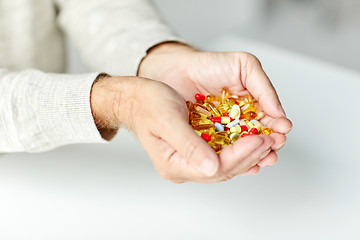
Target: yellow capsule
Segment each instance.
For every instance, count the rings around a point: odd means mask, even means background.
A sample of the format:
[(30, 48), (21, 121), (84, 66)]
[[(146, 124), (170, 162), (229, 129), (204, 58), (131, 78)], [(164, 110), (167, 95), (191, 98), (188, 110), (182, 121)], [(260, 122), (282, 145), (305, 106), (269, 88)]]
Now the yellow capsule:
[(231, 107), (227, 104), (219, 104), (221, 105), (217, 106), (217, 109), (221, 112), (219, 113), (223, 114), (229, 110), (230, 108)]
[(220, 101), (221, 104), (225, 104), (226, 99), (227, 99), (229, 94), (227, 90), (224, 88), (223, 88), (220, 95), (220, 99), (221, 103)]
[(206, 109), (206, 107), (198, 103), (194, 103), (193, 106), (193, 108), (196, 112), (201, 113), (207, 116), (207, 117), (211, 117), (212, 116), (210, 112)]
[(251, 103), (253, 102), (253, 98), (248, 94), (246, 95), (245, 95), (242, 97), (243, 101)]
[(230, 139), (234, 142), (240, 139), (241, 138), (239, 133), (234, 132), (232, 133), (231, 133), (229, 137), (230, 137)]
[(219, 102), (220, 104), (220, 98), (217, 96), (211, 95), (207, 95), (205, 99), (206, 102)]
[(200, 131), (209, 135), (213, 134), (215, 131), (216, 130), (214, 126), (210, 128), (201, 129)]
[(191, 127), (195, 130), (201, 131), (208, 134), (212, 131), (213, 133), (215, 130), (215, 126), (212, 124), (206, 124), (202, 125), (193, 126)]
[(211, 146), (212, 150), (213, 148), (215, 152), (220, 153), (222, 149), (222, 145), (220, 144), (218, 144), (212, 141), (210, 141), (207, 143)]
[(244, 106), (246, 103), (246, 102), (242, 100), (238, 100), (237, 103), (238, 104), (240, 108)]
[(206, 108), (212, 115), (216, 117), (220, 117), (221, 115), (221, 114), (214, 104), (212, 103), (206, 103), (204, 104)]
[(216, 132), (211, 135), (211, 141), (213, 141), (215, 143), (223, 145), (227, 145), (231, 144), (231, 141), (229, 137), (228, 137), (226, 132)]
[(210, 120), (208, 119), (196, 118), (195, 118), (191, 120), (192, 127), (193, 126), (206, 125), (210, 125), (214, 123)]
[(255, 119), (257, 115), (256, 112), (251, 111), (246, 113), (245, 113), (241, 115), (241, 118), (244, 119), (250, 120)]
[(241, 133), (241, 127), (238, 125), (231, 127), (230, 130), (231, 133)]
[(240, 108), (243, 115), (244, 114), (245, 114), (251, 111), (254, 112), (256, 112), (256, 109), (254, 104), (252, 103), (248, 103), (244, 105)]
[(269, 134), (273, 133), (273, 130), (269, 129), (271, 128), (263, 127), (261, 130), (262, 133), (266, 135), (271, 135)]
[(196, 118), (207, 119), (207, 116), (201, 113), (197, 112), (190, 112), (189, 118), (191, 119), (189, 120)]
[(235, 105), (236, 103), (235, 99), (231, 98), (227, 98), (225, 101), (225, 103), (231, 106)]

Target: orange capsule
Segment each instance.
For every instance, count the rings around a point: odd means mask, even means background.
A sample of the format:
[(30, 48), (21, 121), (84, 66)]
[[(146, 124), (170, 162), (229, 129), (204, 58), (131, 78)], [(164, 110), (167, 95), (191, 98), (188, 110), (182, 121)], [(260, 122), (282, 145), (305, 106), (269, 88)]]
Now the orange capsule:
[(257, 115), (256, 112), (251, 111), (246, 113), (245, 113), (241, 115), (241, 118), (244, 119), (250, 120), (255, 119)]
[(186, 101), (186, 105), (188, 110), (191, 111), (193, 110), (193, 103), (190, 101)]
[(273, 133), (273, 130), (270, 129), (266, 127), (265, 127), (261, 129), (262, 133), (266, 135), (271, 135), (269, 134)]

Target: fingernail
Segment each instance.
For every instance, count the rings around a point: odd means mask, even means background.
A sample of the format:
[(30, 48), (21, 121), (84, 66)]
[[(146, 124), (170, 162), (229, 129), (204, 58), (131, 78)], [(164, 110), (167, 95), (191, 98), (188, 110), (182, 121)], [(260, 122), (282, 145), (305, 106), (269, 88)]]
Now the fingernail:
[(283, 115), (285, 118), (286, 116), (285, 112), (282, 106), (280, 105), (279, 104), (279, 109)]
[(261, 155), (260, 158), (261, 159), (265, 158), (269, 153), (270, 153), (271, 149), (269, 149)]
[(285, 142), (284, 143), (277, 145), (279, 146), (274, 147), (274, 150), (278, 150), (284, 146)]
[(216, 173), (217, 169), (217, 165), (215, 160), (209, 159), (204, 159), (199, 168), (199, 170), (207, 176), (212, 176)]

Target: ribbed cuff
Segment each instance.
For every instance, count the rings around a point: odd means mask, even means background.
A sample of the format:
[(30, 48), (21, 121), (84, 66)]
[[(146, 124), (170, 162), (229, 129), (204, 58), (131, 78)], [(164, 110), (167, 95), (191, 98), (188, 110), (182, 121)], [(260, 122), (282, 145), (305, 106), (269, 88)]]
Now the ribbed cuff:
[(12, 105), (12, 113), (13, 117), (11, 123), (16, 131), (14, 142), (22, 146), (9, 146), (10, 151), (20, 151), (37, 152), (49, 150), (64, 145), (78, 143), (102, 143), (107, 142), (101, 136), (96, 127), (92, 116), (90, 102), (90, 96), (92, 85), (99, 73), (94, 73), (77, 75), (57, 74), (48, 74), (35, 70), (29, 70), (15, 74), (11, 74), (13, 79)]

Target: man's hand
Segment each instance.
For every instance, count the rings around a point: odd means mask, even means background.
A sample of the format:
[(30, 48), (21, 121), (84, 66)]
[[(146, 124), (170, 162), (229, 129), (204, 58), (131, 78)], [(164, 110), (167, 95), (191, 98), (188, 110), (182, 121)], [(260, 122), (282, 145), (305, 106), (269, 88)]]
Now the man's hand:
[[(142, 77), (146, 77), (158, 80), (167, 84), (172, 87), (177, 91), (187, 100), (194, 100), (194, 94), (197, 93), (219, 95), (222, 88), (227, 88), (231, 94), (238, 95), (244, 95), (249, 92), (259, 103), (259, 109), (263, 111), (265, 115), (261, 122), (275, 131), (271, 136), (273, 143), (268, 155), (248, 172), (248, 174), (255, 173), (259, 170), (258, 166), (263, 167), (274, 164), (277, 160), (277, 156), (276, 151), (280, 150), (285, 143), (286, 139), (285, 134), (291, 130), (292, 124), (286, 117), (277, 95), (270, 81), (264, 72), (258, 59), (249, 53), (227, 53), (201, 52), (182, 44), (176, 43), (163, 43), (150, 50), (148, 54), (143, 60), (139, 68), (138, 75)], [(221, 163), (226, 162), (234, 162), (239, 161), (241, 148), (249, 141), (247, 137), (236, 142), (233, 146), (225, 148), (220, 155)], [(249, 147), (254, 148), (249, 142)]]
[[(91, 97), (91, 105), (95, 121), (100, 131), (103, 129), (112, 136), (121, 125), (131, 130), (137, 137), (148, 153), (156, 169), (162, 177), (178, 183), (185, 182), (198, 182), (207, 183), (223, 181), (244, 173), (256, 165), (274, 142), (270, 136), (256, 136), (245, 139), (242, 144), (234, 143), (238, 146), (229, 151), (224, 150), (221, 157), (224, 161), (220, 161), (219, 157), (206, 142), (197, 135), (188, 123), (188, 112), (183, 98), (173, 89), (164, 83), (137, 77), (100, 77), (93, 85)], [(236, 156), (236, 159), (231, 159), (230, 156)]]

